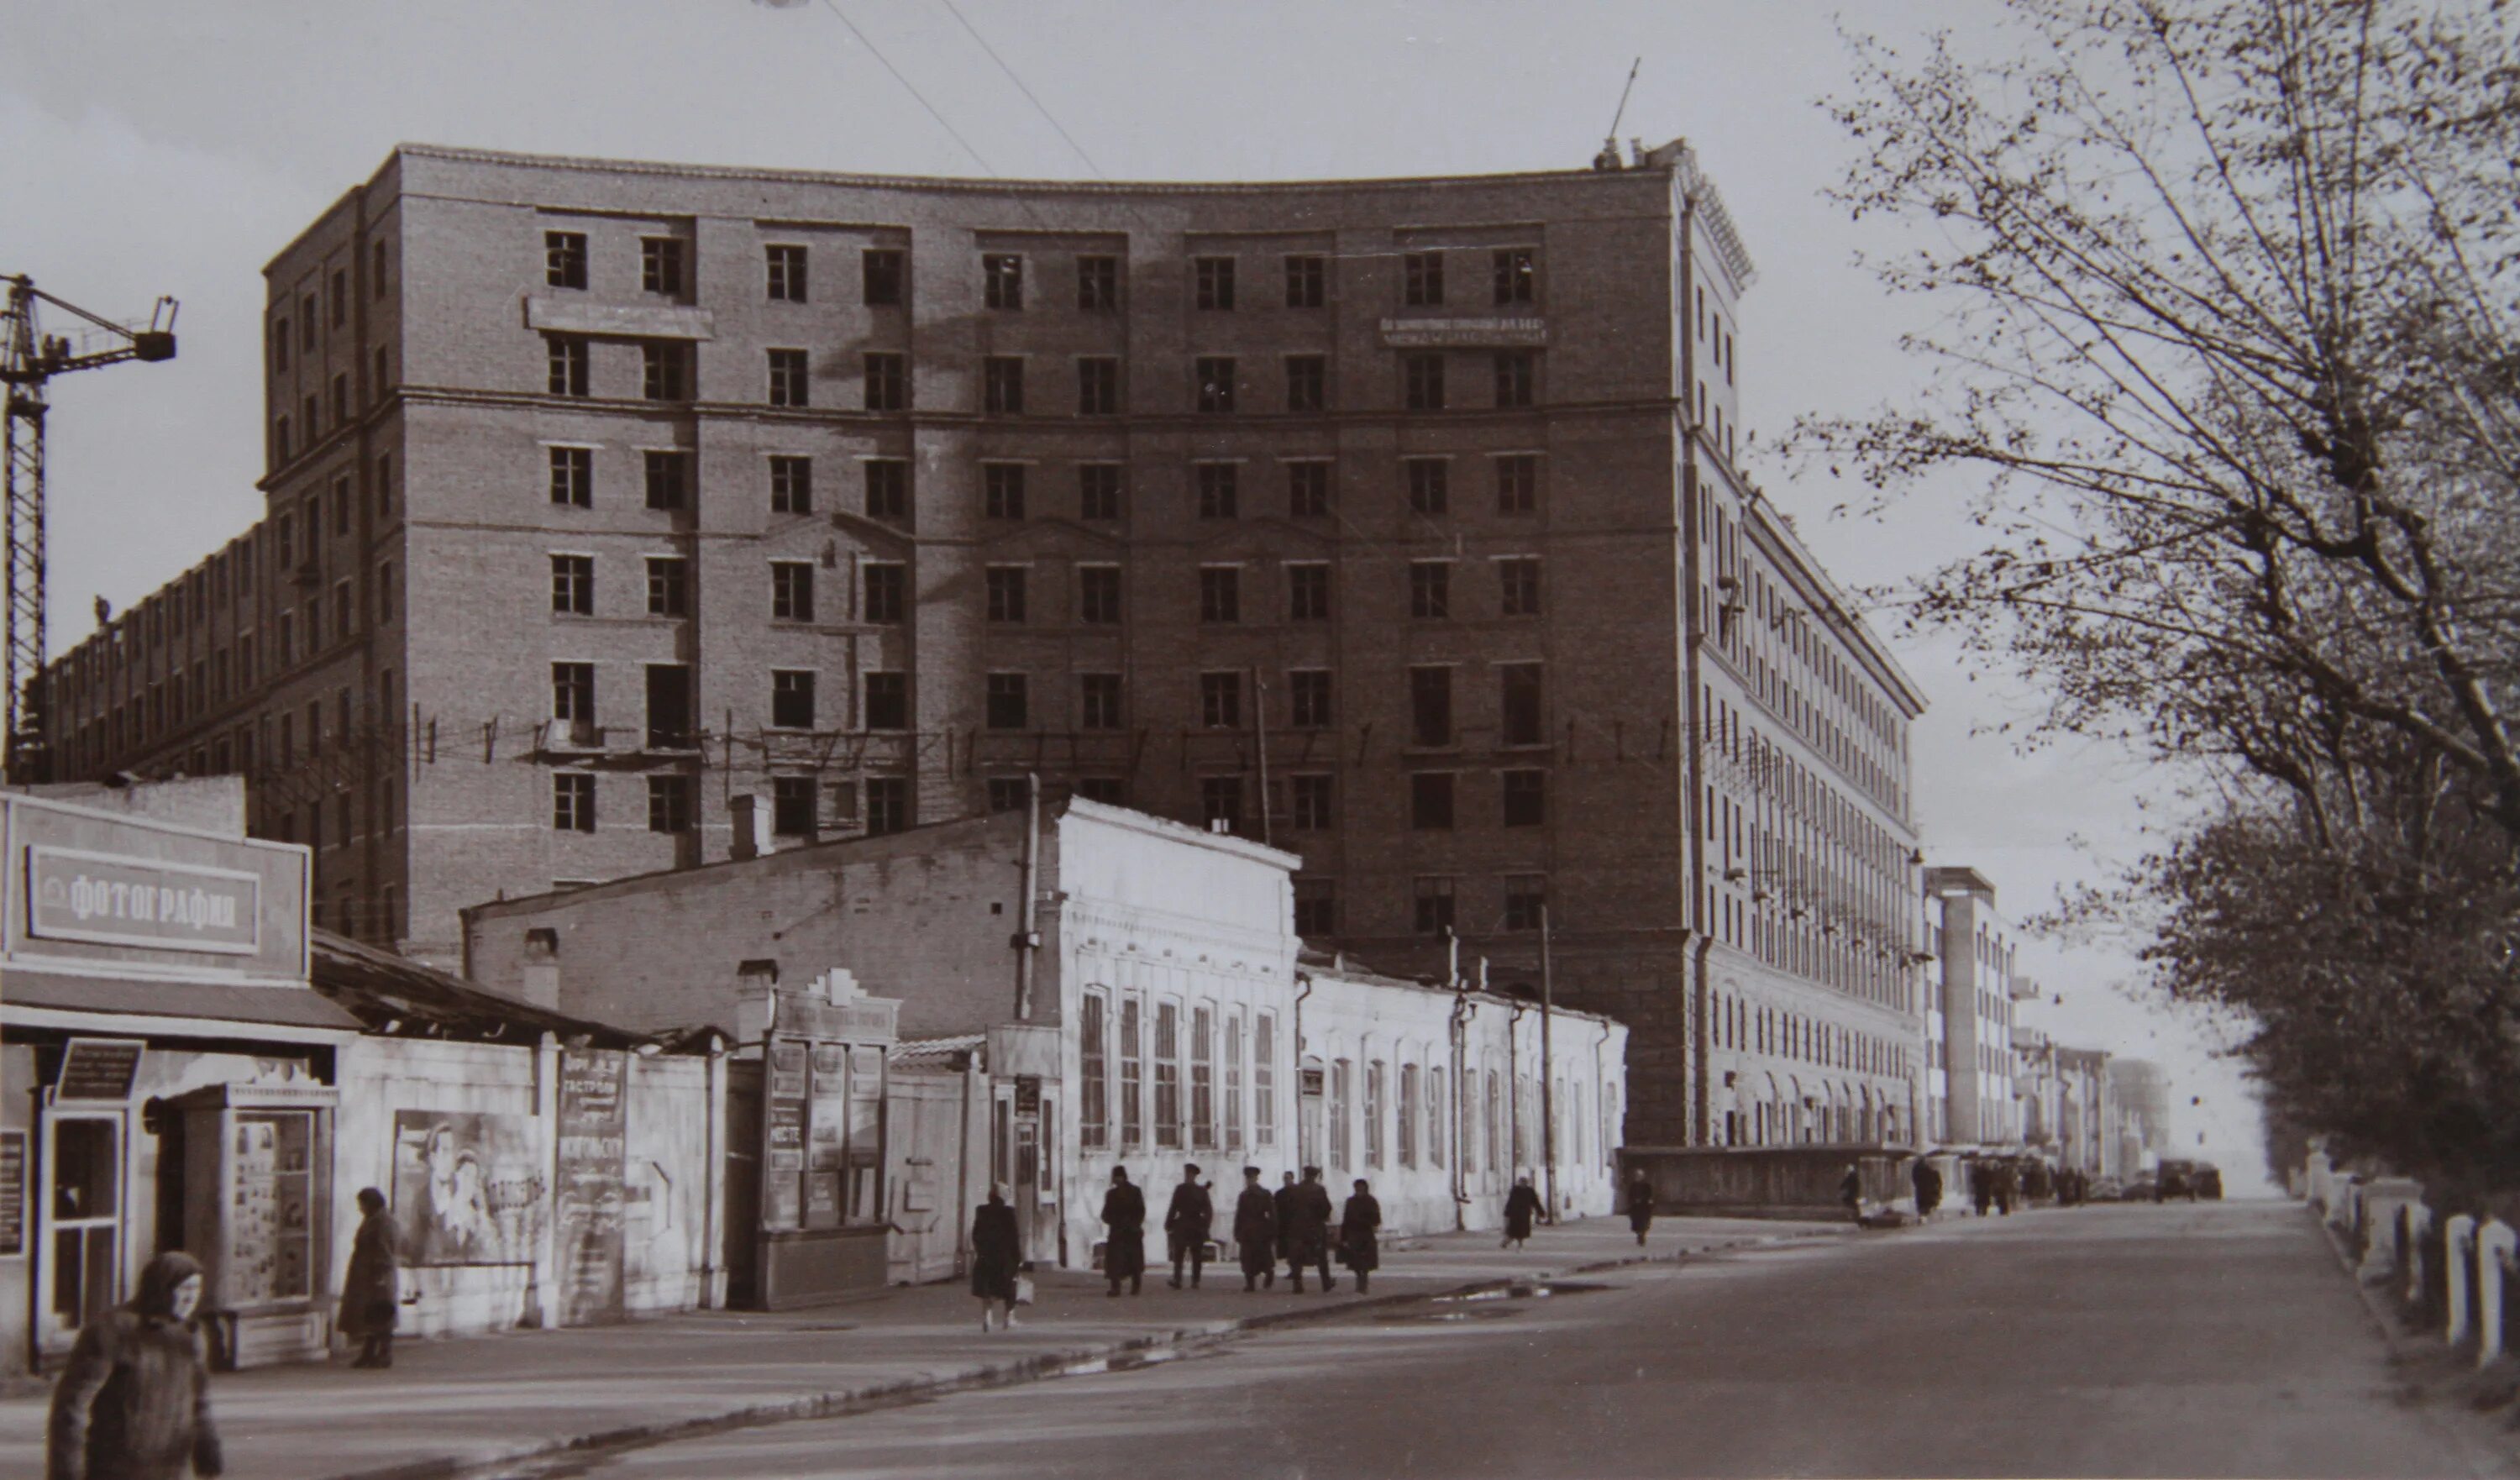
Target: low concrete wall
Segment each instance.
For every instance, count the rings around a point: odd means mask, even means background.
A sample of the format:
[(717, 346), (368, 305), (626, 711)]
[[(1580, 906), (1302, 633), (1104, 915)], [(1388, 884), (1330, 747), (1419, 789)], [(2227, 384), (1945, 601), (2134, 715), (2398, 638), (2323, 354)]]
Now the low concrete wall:
[(1622, 1187), (1635, 1167), (1644, 1167), (1654, 1188), (1657, 1212), (1803, 1218), (1839, 1215), (1844, 1207), (1838, 1190), (1848, 1164), (1859, 1166), (1867, 1202), (1885, 1202), (1910, 1195), (1904, 1170), (1913, 1153), (1866, 1144), (1759, 1147), (1628, 1147), (1620, 1150)]

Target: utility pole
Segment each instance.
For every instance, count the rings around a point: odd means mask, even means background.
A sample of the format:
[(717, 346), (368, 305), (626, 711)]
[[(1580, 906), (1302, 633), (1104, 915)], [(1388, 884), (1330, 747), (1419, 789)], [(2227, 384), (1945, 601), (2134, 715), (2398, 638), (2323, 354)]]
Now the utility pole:
[(1266, 733), (1266, 688), (1261, 669), (1255, 665), (1251, 670), (1254, 693), (1253, 728), (1256, 746), (1261, 838), (1264, 844), (1273, 844), (1272, 827), (1270, 817), (1270, 784)]
[(1553, 1224), (1558, 1208), (1555, 1179), (1552, 1024), (1553, 990), (1551, 925), (1549, 909), (1545, 901), (1540, 908), (1541, 941), (1541, 1058), (1542, 1154), (1550, 1223)]

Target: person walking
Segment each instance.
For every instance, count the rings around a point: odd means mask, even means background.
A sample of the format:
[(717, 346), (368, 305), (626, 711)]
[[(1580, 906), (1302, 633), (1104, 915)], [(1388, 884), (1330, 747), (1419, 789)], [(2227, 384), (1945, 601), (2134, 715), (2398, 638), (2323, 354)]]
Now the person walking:
[(1634, 1168), (1626, 1192), (1628, 1220), (1639, 1247), (1645, 1246), (1655, 1211), (1654, 1189), (1645, 1168), (1641, 1165)]
[(1185, 1166), (1182, 1182), (1174, 1188), (1164, 1224), (1173, 1271), (1169, 1287), (1182, 1289), (1185, 1262), (1189, 1268), (1191, 1288), (1198, 1288), (1213, 1222), (1213, 1203), (1209, 1190), (1198, 1182), (1200, 1169), (1195, 1163)]
[(1940, 1203), (1943, 1188), (1942, 1176), (1929, 1159), (1918, 1157), (1912, 1169), (1912, 1180), (1916, 1210), (1920, 1221), (1929, 1219)]
[(1968, 1164), (1968, 1180), (1975, 1216), (1986, 1217), (1994, 1199), (1994, 1181), (1992, 1169), (1982, 1160), (1972, 1159)]
[(1332, 1207), (1318, 1167), (1305, 1167), (1303, 1181), (1292, 1188), (1281, 1226), (1294, 1294), (1303, 1292), (1306, 1267), (1317, 1267), (1325, 1294), (1336, 1288), (1330, 1270), (1328, 1240)]
[(1504, 1210), (1505, 1232), (1500, 1247), (1522, 1247), (1531, 1234), (1534, 1221), (1542, 1210), (1541, 1199), (1533, 1188), (1531, 1178), (1526, 1174), (1518, 1177), (1507, 1199)]
[(1125, 1168), (1114, 1166), (1101, 1220), (1106, 1225), (1105, 1274), (1109, 1283), (1107, 1295), (1115, 1297), (1121, 1293), (1121, 1281), (1127, 1279), (1132, 1296), (1140, 1293), (1146, 1260), (1144, 1232), (1147, 1214), (1143, 1192), (1129, 1181)]
[(1378, 1268), (1378, 1233), (1381, 1217), (1378, 1201), (1372, 1196), (1368, 1180), (1360, 1178), (1354, 1181), (1352, 1193), (1342, 1207), (1339, 1237), (1340, 1259), (1354, 1276), (1359, 1294), (1368, 1292), (1371, 1273)]
[(337, 1320), (343, 1336), (361, 1341), (360, 1353), (350, 1366), (361, 1368), (390, 1368), (392, 1339), (398, 1317), (398, 1231), (386, 1208), (386, 1200), (380, 1188), (363, 1188), (355, 1197), (363, 1218), (355, 1233)]
[(210, 1413), (205, 1364), (192, 1319), (202, 1297), (202, 1266), (187, 1253), (171, 1251), (158, 1255), (143, 1271), (134, 1299), (83, 1326), (53, 1391), (47, 1429), (47, 1480), (180, 1480), (187, 1470), (206, 1478), (223, 1474), (223, 1454)]
[(1247, 1293), (1257, 1289), (1262, 1281), (1273, 1289), (1278, 1239), (1277, 1198), (1261, 1184), (1261, 1170), (1253, 1165), (1242, 1168), (1244, 1186), (1236, 1204), (1233, 1231)]
[(1294, 1202), (1296, 1194), (1297, 1179), (1295, 1171), (1287, 1171), (1282, 1174), (1282, 1186), (1272, 1193), (1276, 1216), (1276, 1257), (1282, 1262), (1289, 1259), (1288, 1233), (1294, 1220)]
[(1860, 1224), (1863, 1219), (1863, 1180), (1858, 1165), (1851, 1162), (1846, 1166), (1838, 1187), (1839, 1201), (1849, 1210), (1852, 1221)]
[(2009, 1163), (2000, 1163), (1994, 1170), (1992, 1182), (1992, 1194), (2001, 1216), (2009, 1217), (2018, 1188), (2017, 1173)]
[(983, 1302), (982, 1328), (985, 1333), (993, 1329), (993, 1318), (1000, 1323), (998, 1328), (1012, 1329), (1016, 1323), (1014, 1312), (1021, 1260), (1021, 1241), (1015, 1212), (1008, 1202), (1004, 1186), (993, 1184), (985, 1203), (976, 1210), (970, 1233), (972, 1256), (970, 1286), (972, 1295)]

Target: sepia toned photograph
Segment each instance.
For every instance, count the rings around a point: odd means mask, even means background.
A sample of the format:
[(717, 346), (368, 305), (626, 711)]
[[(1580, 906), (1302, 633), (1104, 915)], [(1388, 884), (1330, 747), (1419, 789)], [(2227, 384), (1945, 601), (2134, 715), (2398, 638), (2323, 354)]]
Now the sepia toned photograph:
[(57, 1480), (778, 1480), (782, 1478), (2520, 1476), (2520, 17), (2499, 0), (0, 0), (0, 420), (7, 572), (0, 717), (0, 1473)]

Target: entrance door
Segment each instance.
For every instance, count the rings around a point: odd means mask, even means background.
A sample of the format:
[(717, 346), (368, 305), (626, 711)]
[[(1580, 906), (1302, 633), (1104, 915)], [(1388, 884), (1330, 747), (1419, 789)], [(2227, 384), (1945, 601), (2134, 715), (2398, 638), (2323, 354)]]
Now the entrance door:
[(54, 1112), (45, 1115), (42, 1147), (45, 1233), (38, 1245), (37, 1343), (46, 1355), (66, 1352), (83, 1325), (109, 1312), (122, 1299), (122, 1204), (125, 1118), (120, 1112)]
[(972, 1216), (964, 1194), (963, 1146), (964, 1080), (895, 1071), (890, 1086), (888, 1136), (892, 1153), (898, 1160), (891, 1180), (893, 1203), (889, 1218), (898, 1234), (892, 1245), (893, 1279), (922, 1283), (952, 1278), (960, 1268), (964, 1237)]
[(757, 1276), (761, 1187), (759, 1150), (761, 1136), (762, 1074), (758, 1062), (729, 1062), (726, 1103), (725, 1177), (720, 1258), (727, 1275), (726, 1307), (741, 1310), (756, 1308), (759, 1297)]

